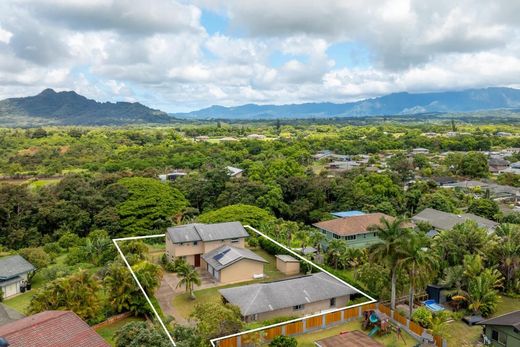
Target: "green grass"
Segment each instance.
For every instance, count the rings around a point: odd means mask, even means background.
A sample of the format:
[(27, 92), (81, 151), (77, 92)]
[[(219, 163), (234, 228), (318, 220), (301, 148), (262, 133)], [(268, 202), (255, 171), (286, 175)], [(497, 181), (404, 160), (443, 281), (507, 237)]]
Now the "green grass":
[[(360, 320), (354, 320), (335, 327), (306, 334), (296, 337), (298, 343), (298, 347), (315, 347), (314, 341), (333, 336), (346, 331), (358, 330), (362, 331), (361, 322)], [(407, 344), (403, 343), (402, 339), (397, 340), (397, 335), (393, 333), (380, 337), (378, 336), (374, 338), (374, 339), (386, 346), (415, 346), (418, 342), (405, 332), (403, 330), (402, 334)]]
[(115, 346), (115, 343), (114, 338), (115, 334), (120, 328), (128, 323), (134, 322), (136, 321), (140, 321), (144, 320), (142, 318), (134, 317), (129, 317), (109, 325), (96, 329), (96, 332), (108, 343), (112, 346)]
[(12, 298), (4, 300), (3, 303), (21, 313), (25, 315), (27, 314), (27, 310), (29, 306), (32, 297), (35, 290), (41, 287), (45, 284), (44, 281), (38, 273), (37, 273), (32, 280), (32, 289), (29, 291), (18, 295)]
[[(471, 327), (461, 321), (456, 321), (448, 324), (448, 332), (449, 336), (447, 338), (448, 342), (448, 346), (459, 346), (463, 347), (468, 346), (473, 346), (479, 340), (482, 330), (482, 326), (475, 326)], [(513, 311), (520, 310), (520, 299), (517, 299), (503, 296), (497, 307), (497, 311), (489, 318), (505, 314)]]

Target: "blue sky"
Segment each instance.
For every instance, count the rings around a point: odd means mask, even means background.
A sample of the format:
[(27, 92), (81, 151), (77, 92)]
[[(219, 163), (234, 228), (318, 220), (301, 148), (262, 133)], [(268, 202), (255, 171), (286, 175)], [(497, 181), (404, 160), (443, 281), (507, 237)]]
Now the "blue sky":
[(345, 102), (402, 91), (415, 92), (441, 91), (494, 86), (520, 87), (520, 24), (515, 14), (520, 12), (520, 2), (471, 0), (425, 2), (418, 0), (315, 1), (311, 0), (196, 0), (155, 0), (130, 2), (123, 0), (72, 1), (54, 0), (9, 0), (0, 2), (0, 98), (35, 94), (48, 87), (58, 90), (71, 90), (100, 101), (136, 101), (170, 112), (183, 112), (215, 105), (235, 106), (248, 103), (275, 104), (328, 101)]

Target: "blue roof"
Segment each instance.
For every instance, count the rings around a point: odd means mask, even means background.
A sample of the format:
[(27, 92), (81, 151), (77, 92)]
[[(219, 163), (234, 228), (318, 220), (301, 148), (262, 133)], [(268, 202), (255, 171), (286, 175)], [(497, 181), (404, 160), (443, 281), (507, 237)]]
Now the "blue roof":
[(355, 210), (350, 210), (352, 211), (347, 211), (333, 212), (330, 214), (336, 217), (341, 218), (357, 216), (364, 215), (365, 213), (361, 211)]

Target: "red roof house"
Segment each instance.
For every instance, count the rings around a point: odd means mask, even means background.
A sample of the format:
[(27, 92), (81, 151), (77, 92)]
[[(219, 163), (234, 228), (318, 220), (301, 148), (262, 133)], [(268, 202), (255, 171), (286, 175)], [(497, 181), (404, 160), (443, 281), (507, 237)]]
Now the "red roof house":
[(71, 346), (78, 347), (109, 347), (109, 345), (86, 323), (73, 312), (69, 311), (45, 311), (40, 313), (18, 320), (0, 327), (0, 337), (4, 338), (9, 343), (9, 347), (67, 347)]

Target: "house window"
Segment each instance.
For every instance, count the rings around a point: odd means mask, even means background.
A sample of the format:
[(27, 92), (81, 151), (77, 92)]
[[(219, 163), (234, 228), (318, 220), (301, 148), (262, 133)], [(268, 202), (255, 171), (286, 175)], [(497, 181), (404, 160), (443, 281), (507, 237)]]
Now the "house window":
[(507, 342), (507, 336), (503, 333), (496, 330), (492, 330), (491, 340), (498, 342), (500, 344), (505, 346)]
[(377, 233), (373, 233), (373, 237), (377, 237)]
[(347, 235), (346, 238), (346, 240), (354, 240), (356, 239), (356, 235)]
[(238, 243), (239, 241), (239, 239), (237, 238), (233, 239), (231, 239), (231, 243)]
[(331, 298), (330, 301), (330, 307), (335, 307), (336, 305), (336, 298)]
[(336, 234), (333, 234), (333, 238), (338, 239), (340, 239), (340, 236)]
[(198, 241), (194, 241), (193, 244), (193, 246), (196, 246), (198, 243)]
[(293, 306), (293, 310), (296, 311), (305, 309), (304, 308), (304, 304), (299, 304), (301, 305), (297, 305)]
[(257, 321), (258, 319), (258, 314), (254, 314), (249, 317), (251, 317), (250, 320), (253, 321)]

